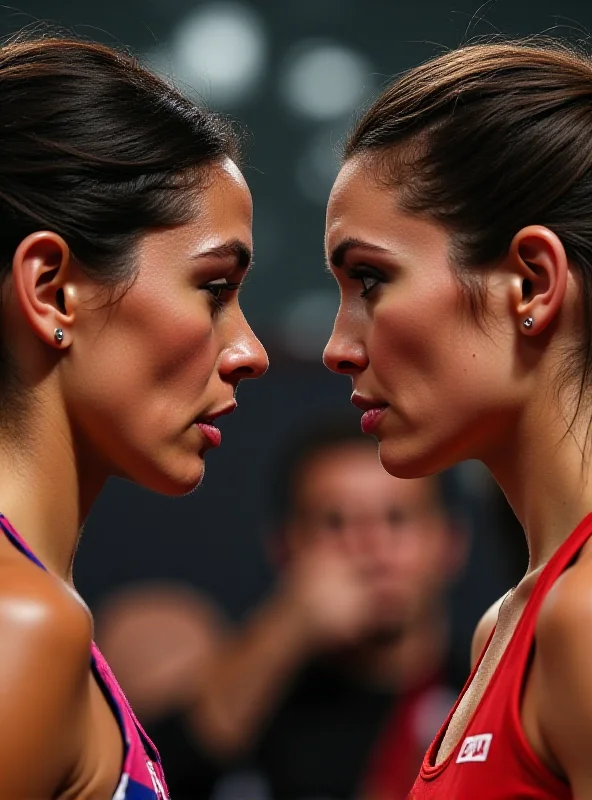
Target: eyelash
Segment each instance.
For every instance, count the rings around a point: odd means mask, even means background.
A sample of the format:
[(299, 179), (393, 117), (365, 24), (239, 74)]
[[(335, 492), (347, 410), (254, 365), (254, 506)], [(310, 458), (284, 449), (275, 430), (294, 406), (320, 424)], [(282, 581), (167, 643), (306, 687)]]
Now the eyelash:
[(217, 309), (223, 309), (225, 302), (221, 297), (223, 293), (236, 291), (240, 288), (241, 284), (236, 282), (231, 282), (226, 281), (222, 282), (213, 282), (203, 285), (201, 288), (207, 291), (211, 295), (212, 301)]
[[(366, 298), (379, 284), (384, 282), (384, 278), (380, 272), (372, 267), (360, 266), (361, 267), (351, 268), (348, 272), (348, 277), (353, 280), (360, 281), (362, 284), (363, 288), (360, 294), (361, 298)], [(369, 287), (365, 282), (370, 280), (374, 282)]]

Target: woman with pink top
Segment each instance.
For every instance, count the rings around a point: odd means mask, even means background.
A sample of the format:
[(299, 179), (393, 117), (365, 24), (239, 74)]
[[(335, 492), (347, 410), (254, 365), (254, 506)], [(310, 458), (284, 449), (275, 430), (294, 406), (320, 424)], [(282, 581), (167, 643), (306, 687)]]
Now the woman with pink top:
[(21, 800), (48, 798), (159, 800), (168, 796), (158, 757), (92, 641), (92, 617), (72, 585), (72, 564), (81, 525), (107, 478), (115, 474), (167, 495), (182, 495), (200, 484), (206, 450), (221, 444), (216, 418), (233, 410), (238, 381), (262, 375), (268, 359), (240, 311), (237, 292), (251, 262), (251, 196), (237, 164), (237, 140), (225, 121), (199, 108), (128, 56), (96, 44), (51, 38), (33, 41), (15, 41), (0, 49), (0, 512), (0, 797)]

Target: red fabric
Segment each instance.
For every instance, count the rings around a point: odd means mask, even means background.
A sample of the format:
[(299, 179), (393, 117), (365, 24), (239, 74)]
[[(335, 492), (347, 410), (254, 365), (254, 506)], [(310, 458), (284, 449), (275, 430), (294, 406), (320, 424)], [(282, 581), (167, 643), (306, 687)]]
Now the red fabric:
[(537, 581), (513, 635), (487, 688), (460, 741), (448, 759), (434, 767), (435, 758), (449, 722), (467, 687), (475, 674), (483, 655), (469, 679), (455, 706), (428, 751), (408, 800), (533, 800), (573, 800), (569, 786), (552, 773), (535, 754), (523, 732), (520, 716), (520, 701), (534, 645), (535, 626), (539, 610), (550, 588), (573, 561), (592, 534), (592, 514), (589, 514), (551, 558)]

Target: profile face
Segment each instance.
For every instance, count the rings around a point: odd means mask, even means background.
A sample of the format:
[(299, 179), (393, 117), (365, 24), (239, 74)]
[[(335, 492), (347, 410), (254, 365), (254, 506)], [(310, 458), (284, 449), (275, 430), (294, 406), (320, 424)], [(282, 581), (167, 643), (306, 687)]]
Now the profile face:
[(451, 242), (447, 230), (427, 218), (403, 212), (397, 205), (396, 189), (379, 184), (364, 157), (354, 157), (344, 164), (333, 188), (328, 205), (325, 242), (328, 263), (339, 285), (341, 301), (333, 332), (323, 355), (326, 366), (333, 371), (351, 375), (354, 389), (353, 402), (366, 411), (361, 421), (365, 430), (379, 438), (382, 465), (393, 475), (406, 478), (427, 475), (468, 458), (482, 458), (500, 436), (502, 429), (518, 412), (519, 402), (515, 372), (515, 328), (506, 308), (503, 284), (493, 271), (487, 290), (486, 324), (476, 319), (451, 264)]
[(179, 226), (148, 231), (140, 238), (134, 256), (138, 270), (134, 282), (115, 302), (103, 301), (102, 291), (94, 287), (96, 298), (77, 319), (70, 352), (60, 365), (65, 393), (81, 450), (88, 449), (87, 463), (95, 464), (97, 470), (125, 477), (148, 488), (168, 494), (181, 494), (196, 488), (203, 475), (205, 451), (219, 443), (220, 433), (213, 424), (215, 416), (233, 410), (235, 390), (241, 378), (261, 376), (267, 368), (267, 355), (242, 314), (237, 291), (224, 287), (241, 283), (250, 264), (252, 245), (252, 205), (250, 192), (238, 168), (228, 159), (212, 171), (211, 178), (196, 198), (193, 219)]

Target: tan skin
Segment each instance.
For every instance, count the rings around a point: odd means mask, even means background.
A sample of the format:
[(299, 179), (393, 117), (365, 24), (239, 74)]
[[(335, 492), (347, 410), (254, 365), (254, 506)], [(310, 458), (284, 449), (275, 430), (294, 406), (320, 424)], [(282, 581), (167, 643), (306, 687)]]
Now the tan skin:
[[(227, 160), (215, 166), (208, 185), (194, 201), (192, 220), (174, 229), (149, 231), (141, 237), (134, 255), (138, 274), (127, 291), (108, 304), (105, 290), (84, 275), (61, 237), (43, 230), (24, 239), (14, 256), (12, 274), (3, 288), (6, 341), (14, 356), (29, 411), (13, 431), (3, 429), (0, 506), (49, 571), (43, 572), (0, 536), (0, 714), (0, 796), (17, 800), (44, 798), (108, 800), (113, 796), (121, 772), (123, 744), (115, 718), (88, 669), (93, 619), (72, 585), (71, 567), (80, 527), (108, 475), (119, 475), (171, 496), (193, 490), (201, 480), (208, 440), (194, 421), (230, 406), (240, 379), (260, 376), (267, 367), (267, 355), (242, 316), (236, 291), (212, 289), (211, 284), (243, 281), (251, 248), (252, 205), (249, 191), (236, 165)], [(61, 345), (53, 336), (58, 326), (65, 332)], [(221, 308), (216, 305), (212, 292), (220, 294)]]
[[(485, 462), (506, 494), (526, 533), (531, 560), (524, 580), (504, 600), (501, 610), (493, 608), (478, 628), (473, 651), (479, 652), (496, 622), (496, 631), (477, 675), (454, 716), (437, 755), (439, 764), (454, 750), (498, 663), (543, 566), (592, 507), (592, 484), (586, 432), (589, 410), (587, 404), (572, 429), (568, 430), (577, 396), (577, 379), (557, 393), (557, 378), (569, 348), (574, 349), (582, 339), (578, 278), (556, 234), (536, 224), (516, 233), (507, 254), (488, 275), (484, 320), (475, 320), (451, 263), (451, 237), (443, 227), (428, 218), (404, 212), (397, 203), (396, 191), (374, 180), (364, 157), (355, 157), (344, 165), (332, 190), (327, 213), (326, 248), (329, 265), (339, 284), (342, 301), (323, 360), (330, 369), (351, 376), (357, 394), (385, 407), (374, 432), (380, 443), (380, 459), (389, 473), (402, 477), (418, 477), (473, 457)], [(527, 737), (542, 761), (568, 782), (577, 800), (592, 799), (592, 768), (589, 757), (592, 734), (592, 641), (581, 633), (592, 625), (592, 547), (587, 545), (574, 565), (555, 583), (538, 616), (534, 662), (528, 675), (522, 707), (522, 723)], [(527, 316), (536, 321), (530, 329), (522, 324)]]

